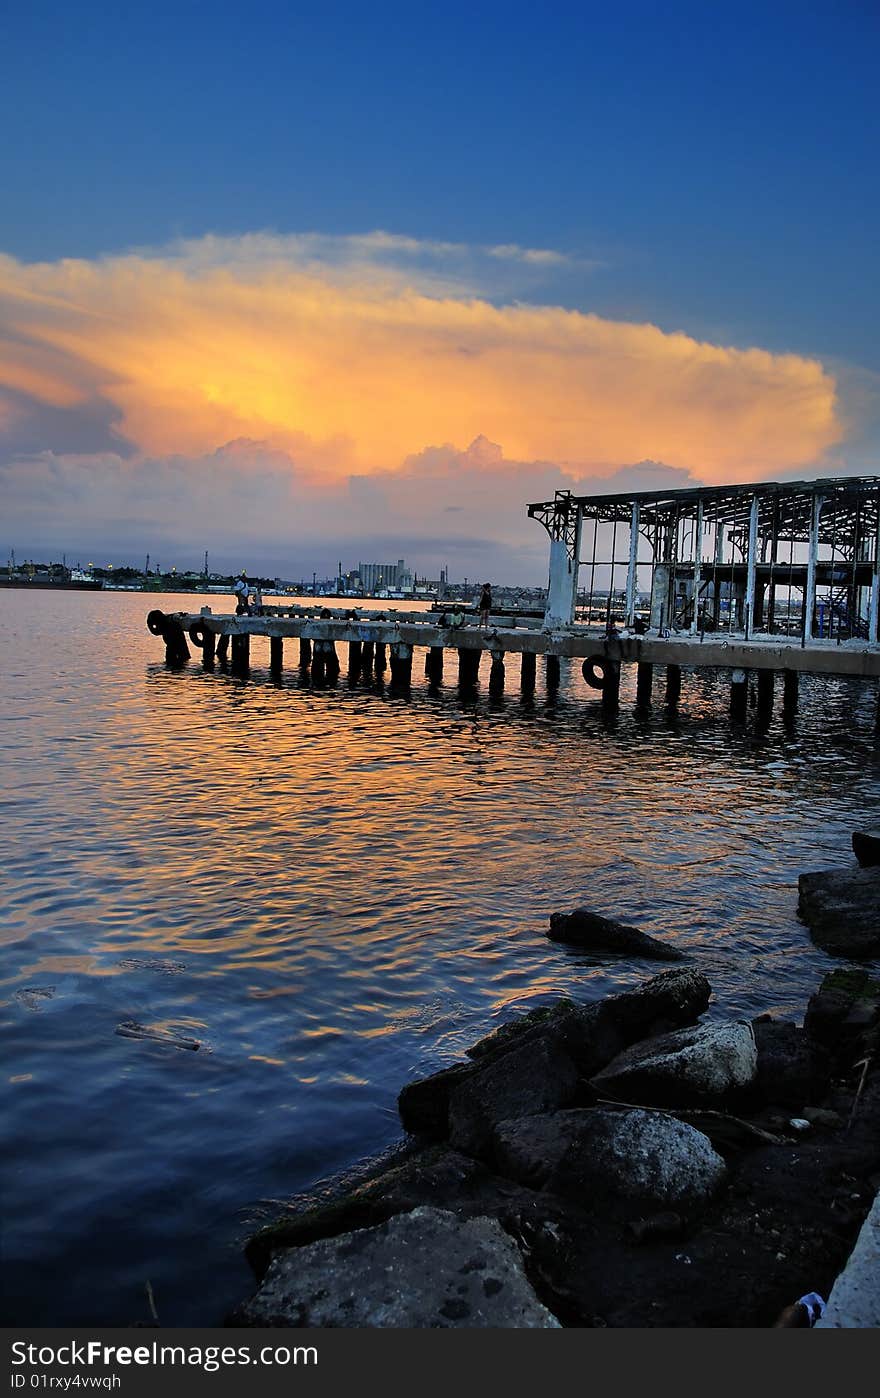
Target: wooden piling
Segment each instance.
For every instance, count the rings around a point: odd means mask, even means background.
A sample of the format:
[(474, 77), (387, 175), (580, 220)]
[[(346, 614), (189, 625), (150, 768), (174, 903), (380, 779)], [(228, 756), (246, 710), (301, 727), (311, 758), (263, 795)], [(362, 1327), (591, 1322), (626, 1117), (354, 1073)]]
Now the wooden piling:
[(637, 664), (637, 675), (636, 708), (648, 712), (651, 708), (654, 664), (642, 661)]
[(682, 681), (681, 676), (681, 667), (674, 664), (666, 666), (666, 685), (665, 702), (668, 707), (672, 708), (677, 707), (680, 699)]
[(537, 657), (535, 652), (523, 651), (521, 661), (521, 686), (523, 690), (530, 691), (534, 689), (536, 680), (536, 669)]

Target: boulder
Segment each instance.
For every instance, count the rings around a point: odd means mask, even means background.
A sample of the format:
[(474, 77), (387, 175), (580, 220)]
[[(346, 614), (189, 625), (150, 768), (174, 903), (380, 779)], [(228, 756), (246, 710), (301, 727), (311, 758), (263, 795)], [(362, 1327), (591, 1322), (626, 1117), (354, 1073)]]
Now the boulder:
[(705, 1204), (726, 1180), (726, 1166), (703, 1133), (665, 1113), (634, 1108), (627, 1110), (592, 1109), (578, 1114), (581, 1119), (573, 1141), (549, 1173), (543, 1187), (547, 1192), (576, 1198), (581, 1204), (624, 1202), (642, 1209), (687, 1211)]
[(494, 1125), (506, 1118), (545, 1111), (567, 1104), (574, 1097), (579, 1081), (579, 1074), (574, 1062), (563, 1046), (551, 1039), (543, 1038), (534, 1043), (525, 1043), (497, 1057), (490, 1058), (485, 1065), (467, 1077), (451, 1092), (449, 1104), (450, 1142), (456, 1150), (483, 1158), (489, 1153)]
[(600, 1095), (632, 1102), (671, 1107), (713, 1105), (748, 1088), (756, 1077), (757, 1053), (751, 1024), (735, 1022), (709, 1024), (658, 1036), (628, 1048), (592, 1079), (592, 1085)]
[(654, 976), (633, 989), (616, 994), (605, 1001), (616, 1024), (628, 1043), (633, 1043), (638, 1039), (694, 1024), (707, 1008), (712, 994), (710, 985), (704, 974), (691, 968), (678, 968)]
[(504, 1120), (498, 1123), (493, 1131), (492, 1152), (495, 1169), (501, 1174), (531, 1188), (539, 1188), (562, 1159), (583, 1128), (584, 1119), (592, 1114), (589, 1110), (556, 1110)]
[(852, 835), (852, 848), (861, 867), (872, 867), (880, 865), (880, 828), (861, 831), (854, 831)]
[(800, 875), (798, 913), (810, 928), (812, 940), (827, 953), (857, 959), (867, 959), (880, 955), (880, 868), (855, 868), (848, 870), (819, 871)]
[(406, 1130), (437, 1136), (447, 1131), (452, 1144), (461, 1151), (480, 1156), (488, 1154), (495, 1125), (507, 1118), (515, 1118), (568, 1106), (586, 1081), (637, 1039), (668, 1029), (693, 1023), (708, 1005), (712, 989), (703, 974), (684, 967), (655, 976), (634, 988), (583, 1006), (565, 999), (502, 1025), (467, 1051), (472, 1060), (407, 1086), (398, 1098), (401, 1117)]
[(757, 1053), (756, 1089), (765, 1102), (783, 1105), (798, 1109), (821, 1098), (827, 1089), (830, 1075), (828, 1056), (808, 1033), (790, 1021), (775, 1020), (768, 1016), (762, 1016), (752, 1021)]
[(841, 968), (825, 976), (818, 990), (809, 1000), (803, 1026), (807, 1034), (830, 1053), (836, 1062), (844, 1061), (857, 1053), (867, 1036), (874, 1033), (880, 1024), (880, 978), (872, 977), (867, 970)]
[(447, 1208), (472, 1207), (488, 1174), (480, 1163), (440, 1145), (427, 1145), (419, 1149), (393, 1150), (373, 1161), (369, 1161), (332, 1183), (300, 1196), (278, 1219), (266, 1224), (249, 1238), (244, 1252), (256, 1276), (261, 1279), (277, 1252), (372, 1226), (424, 1204)]
[(236, 1312), (235, 1323), (254, 1327), (395, 1328), (560, 1328), (558, 1320), (540, 1303), (524, 1273), (520, 1251), (496, 1220), (483, 1217), (461, 1220), (449, 1211), (421, 1207), (372, 1227), (285, 1251), (274, 1259), (257, 1294)]
[(552, 940), (591, 950), (670, 961), (683, 960), (683, 954), (672, 946), (633, 927), (596, 914), (585, 908), (579, 908), (569, 913), (555, 913), (551, 915), (548, 937)]
[(449, 1133), (449, 1101), (452, 1090), (473, 1070), (470, 1064), (459, 1064), (406, 1085), (398, 1096), (398, 1109), (402, 1125), (407, 1132), (438, 1140), (445, 1139)]

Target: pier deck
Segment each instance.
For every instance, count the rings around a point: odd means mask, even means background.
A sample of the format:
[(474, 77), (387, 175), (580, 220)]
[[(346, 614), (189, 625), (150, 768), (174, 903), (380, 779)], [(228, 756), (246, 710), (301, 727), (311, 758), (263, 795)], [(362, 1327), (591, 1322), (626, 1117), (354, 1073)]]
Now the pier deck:
[(328, 617), (305, 613), (295, 615), (279, 609), (262, 616), (217, 615), (205, 608), (199, 613), (168, 613), (186, 633), (198, 622), (217, 636), (256, 636), (342, 643), (375, 643), (432, 649), (494, 651), (585, 659), (600, 657), (619, 662), (738, 669), (792, 670), (801, 673), (880, 677), (880, 645), (857, 639), (838, 641), (814, 639), (805, 644), (793, 637), (767, 635), (750, 639), (731, 633), (696, 636), (686, 634), (663, 637), (648, 635), (606, 640), (603, 629), (576, 625), (542, 631), (540, 621), (530, 618), (505, 625), (503, 619), (485, 629), (470, 624), (459, 628), (441, 628), (429, 613), (399, 613), (392, 616), (364, 613), (353, 619), (341, 610)]
[(749, 704), (750, 674), (757, 678), (756, 707), (765, 716), (772, 712), (776, 673), (783, 675), (783, 713), (789, 717), (796, 711), (800, 674), (872, 678), (880, 677), (880, 644), (859, 638), (809, 639), (778, 635), (746, 636), (732, 632), (701, 635), (686, 633), (610, 636), (598, 628), (575, 624), (547, 627), (534, 618), (490, 618), (488, 629), (470, 624), (442, 627), (434, 615), (422, 613), (361, 613), (273, 608), (258, 616), (215, 615), (207, 606), (199, 613), (151, 611), (147, 619), (148, 629), (165, 640), (167, 664), (182, 665), (191, 657), (187, 639), (200, 649), (205, 670), (229, 658), (231, 671), (245, 676), (249, 671), (251, 637), (266, 637), (270, 643), (270, 669), (277, 678), (283, 671), (285, 641), (299, 641), (298, 667), (317, 684), (335, 680), (341, 669), (337, 645), (348, 645), (347, 672), (351, 679), (381, 677), (388, 668), (392, 686), (405, 689), (411, 681), (414, 650), (425, 650), (425, 674), (436, 684), (442, 679), (446, 654), (457, 655), (459, 685), (476, 684), (483, 652), (490, 654), (489, 692), (499, 693), (505, 685), (505, 656), (520, 654), (520, 683), (525, 692), (535, 687), (537, 656), (543, 656), (547, 689), (559, 686), (562, 660), (581, 661), (584, 679), (599, 692), (605, 709), (618, 708), (622, 665), (636, 664), (636, 709), (650, 710), (656, 665), (665, 669), (665, 705), (673, 709), (680, 703), (683, 669), (721, 669), (730, 673), (730, 708), (733, 719), (744, 720)]

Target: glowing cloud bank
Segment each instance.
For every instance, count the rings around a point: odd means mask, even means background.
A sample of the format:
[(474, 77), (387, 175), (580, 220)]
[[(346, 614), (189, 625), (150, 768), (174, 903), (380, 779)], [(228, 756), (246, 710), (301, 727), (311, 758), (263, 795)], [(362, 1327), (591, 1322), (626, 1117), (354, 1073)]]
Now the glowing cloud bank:
[(467, 474), (518, 490), (516, 509), (547, 485), (604, 477), (646, 457), (705, 481), (763, 479), (813, 465), (842, 437), (835, 380), (817, 360), (701, 343), (687, 335), (550, 306), (495, 301), (477, 293), (499, 268), (536, 276), (567, 261), (560, 253), (505, 245), (476, 250), (379, 234), (350, 239), (253, 235), (232, 239), (207, 238), (162, 249), (100, 259), (28, 265), (0, 256), (0, 462), (32, 514), (50, 475), (82, 499), (90, 480), (113, 499), (114, 518), (126, 508), (148, 519), (173, 478), (178, 493), (203, 486), (214, 460), (218, 489), (253, 470), (255, 484), (271, 461), (271, 496), (249, 512), (274, 525), (288, 475), (289, 496), (364, 500), (371, 477), (388, 509), (390, 479), (431, 481), (423, 507), (438, 508), (445, 480), (461, 485), (461, 461), (467, 458)]

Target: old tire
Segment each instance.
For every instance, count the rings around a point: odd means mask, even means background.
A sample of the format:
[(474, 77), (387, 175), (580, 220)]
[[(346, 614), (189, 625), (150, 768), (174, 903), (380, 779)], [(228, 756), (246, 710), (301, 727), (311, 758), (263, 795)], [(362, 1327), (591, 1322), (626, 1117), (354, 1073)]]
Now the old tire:
[(155, 636), (163, 636), (165, 621), (165, 613), (158, 609), (154, 609), (149, 612), (146, 621), (147, 629)]
[(582, 667), (582, 673), (585, 680), (591, 687), (600, 690), (604, 689), (607, 677), (607, 662), (603, 656), (594, 656), (584, 660)]

